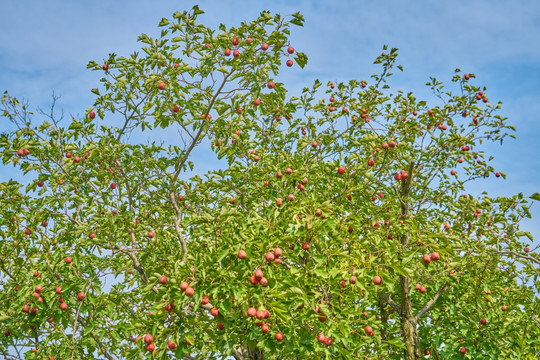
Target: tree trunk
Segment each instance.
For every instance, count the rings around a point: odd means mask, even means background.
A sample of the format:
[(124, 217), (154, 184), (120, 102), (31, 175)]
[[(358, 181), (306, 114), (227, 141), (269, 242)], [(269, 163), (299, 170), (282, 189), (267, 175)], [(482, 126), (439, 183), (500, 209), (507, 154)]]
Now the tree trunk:
[(264, 351), (259, 349), (254, 349), (252, 350), (248, 348), (247, 355), (247, 359), (252, 360), (264, 360)]
[[(412, 312), (412, 304), (409, 296), (410, 290), (410, 277), (401, 275), (400, 278), (401, 302), (401, 311), (400, 316), (402, 332), (402, 336), (405, 347), (404, 352), (404, 360), (416, 360), (421, 358), (420, 354), (418, 333), (417, 326), (417, 322)], [(407, 180), (402, 180), (401, 189), (401, 216), (404, 221), (409, 218), (409, 195), (414, 169), (414, 162), (411, 162), (409, 169)], [(409, 238), (407, 233), (404, 233), (401, 238), (402, 250), (405, 251), (407, 247)]]

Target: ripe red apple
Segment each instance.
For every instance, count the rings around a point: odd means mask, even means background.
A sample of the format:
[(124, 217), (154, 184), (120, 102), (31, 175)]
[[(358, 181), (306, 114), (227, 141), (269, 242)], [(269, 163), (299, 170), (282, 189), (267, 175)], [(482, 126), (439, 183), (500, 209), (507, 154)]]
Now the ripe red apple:
[(23, 304), (22, 312), (29, 313), (29, 307), (26, 303), (24, 306)]
[(274, 249), (274, 253), (275, 257), (279, 257), (282, 256), (283, 252), (281, 248), (277, 247), (279, 248), (276, 248)]
[(354, 285), (355, 283), (356, 285), (357, 279), (355, 276), (351, 276), (349, 279), (349, 283)]
[(440, 255), (436, 252), (433, 252), (431, 255), (431, 260), (436, 261), (438, 261), (440, 259)]
[(62, 288), (59, 286), (57, 286), (55, 291), (57, 294), (61, 294), (62, 292)]
[(376, 285), (380, 285), (382, 282), (382, 278), (379, 276), (375, 276), (373, 279), (373, 283)]
[(286, 61), (286, 66), (291, 67), (292, 67), (294, 63), (292, 59), (291, 61), (290, 59)]
[(214, 306), (211, 310), (211, 315), (215, 317), (217, 317), (219, 314), (219, 310), (215, 307)]
[(338, 169), (338, 173), (340, 174), (344, 174), (345, 170), (343, 167), (339, 167)]
[(149, 343), (146, 347), (146, 348), (148, 352), (152, 352), (155, 351), (155, 345), (152, 341), (152, 343)]
[(161, 82), (159, 84), (158, 82), (158, 87), (160, 90), (164, 90), (166, 87), (165, 83)]
[(276, 201), (276, 204), (279, 208), (282, 204), (283, 200), (280, 198), (279, 197)]
[(60, 304), (60, 309), (64, 311), (67, 310), (68, 306), (67, 303), (63, 302)]
[(425, 348), (424, 353), (426, 356), (430, 354), (430, 352), (427, 348), (426, 350)]
[(33, 315), (37, 314), (37, 308), (35, 307), (33, 307), (30, 311), (31, 314)]
[(260, 99), (255, 99), (253, 102), (253, 103), (255, 106), (259, 106), (260, 104)]
[(525, 247), (524, 250), (524, 252), (528, 253), (530, 250), (528, 247)]
[(254, 276), (255, 274), (255, 276), (259, 281), (264, 275), (264, 274), (262, 270), (258, 269), (257, 271), (256, 269)]
[(425, 287), (421, 286), (419, 290), (421, 293), (425, 293), (427, 290)]
[(269, 46), (267, 43), (263, 43), (261, 46), (261, 49), (264, 51), (268, 50)]
[(85, 298), (85, 294), (83, 292), (79, 292), (81, 293), (77, 294), (77, 301), (79, 301), (79, 302), (83, 300)]
[(268, 280), (264, 277), (262, 277), (259, 281), (260, 285), (264, 287), (267, 286), (268, 282)]
[(88, 237), (91, 239), (94, 239), (95, 238), (95, 234), (92, 232), (90, 232)]
[(66, 257), (65, 259), (65, 263), (68, 264), (72, 263), (72, 258), (70, 257)]
[(232, 44), (236, 46), (239, 44), (239, 40), (237, 38), (233, 38), (232, 40)]
[(102, 68), (104, 71), (108, 71), (109, 67), (107, 63), (105, 63), (102, 67)]
[(374, 165), (375, 163), (374, 159), (369, 159), (368, 163), (368, 167), (369, 165), (370, 167)]
[(370, 326), (366, 326), (365, 328), (365, 332), (368, 334), (372, 333), (373, 331), (372, 327)]
[(217, 326), (219, 330), (223, 330), (224, 328), (224, 324), (222, 323), (218, 323)]
[(252, 285), (255, 285), (259, 283), (259, 281), (253, 274), (250, 278), (250, 281)]
[(79, 156), (75, 156), (74, 158), (74, 162), (77, 163), (79, 163), (81, 159)]
[(258, 310), (257, 309), (256, 314), (257, 319), (262, 320), (265, 318), (265, 312), (262, 310)]
[(429, 264), (431, 261), (431, 256), (426, 254), (426, 255), (423, 256), (423, 262), (427, 264)]
[(244, 250), (240, 250), (238, 253), (238, 255), (237, 255), (239, 259), (246, 259), (247, 255), (247, 254)]
[(480, 320), (480, 324), (482, 325), (486, 325), (487, 324), (487, 320), (485, 318), (481, 318)]
[(461, 354), (466, 354), (467, 351), (465, 347), (461, 347), (459, 350)]
[(239, 57), (240, 53), (238, 50), (234, 50), (233, 53), (233, 57)]
[(149, 233), (148, 231), (147, 237), (151, 239), (152, 238), (154, 238), (155, 234), (154, 233), (150, 231)]
[(318, 317), (319, 322), (326, 322), (327, 318), (326, 315), (322, 315)]
[(265, 258), (267, 262), (271, 262), (274, 261), (275, 257), (273, 253), (269, 252), (268, 251), (265, 255)]
[(328, 336), (325, 340), (325, 344), (327, 347), (331, 346), (332, 342), (332, 339), (329, 337)]
[(208, 304), (209, 302), (209, 297), (207, 295), (203, 295), (201, 299), (201, 304), (204, 305)]
[(293, 54), (295, 50), (292, 46), (289, 46), (287, 50), (287, 51), (289, 54)]
[(268, 89), (273, 89), (275, 87), (275, 83), (272, 81), (268, 81), (267, 85)]
[(177, 345), (171, 340), (169, 340), (167, 344), (168, 349), (172, 350), (174, 351), (177, 347)]
[(324, 343), (326, 339), (325, 335), (321, 333), (320, 332), (317, 336), (317, 341), (320, 343)]
[(191, 297), (194, 295), (194, 289), (192, 287), (188, 287), (185, 291), (186, 296)]
[(257, 310), (255, 308), (251, 307), (247, 310), (247, 313), (248, 317), (255, 317), (257, 313)]
[(508, 306), (504, 305), (501, 307), (502, 311), (506, 311), (507, 307)]
[(293, 194), (289, 194), (287, 197), (290, 202), (294, 201), (295, 200), (295, 196)]
[(168, 279), (166, 275), (161, 275), (159, 278), (159, 283), (164, 285), (165, 284), (168, 282)]
[(189, 284), (188, 283), (184, 281), (184, 282), (181, 283), (180, 286), (181, 291), (186, 291), (186, 290), (189, 286)]
[(261, 327), (261, 331), (265, 334), (269, 331), (269, 326), (267, 324), (263, 324)]
[(152, 335), (150, 334), (146, 334), (143, 339), (146, 344), (152, 343), (154, 339)]
[(302, 249), (304, 250), (308, 250), (310, 246), (311, 245), (307, 242), (303, 242), (302, 245)]
[(282, 341), (284, 337), (283, 333), (281, 332), (277, 332), (275, 335), (275, 339), (278, 341)]
[(117, 186), (116, 183), (111, 183), (110, 186), (110, 188), (114, 190), (114, 188), (115, 190)]

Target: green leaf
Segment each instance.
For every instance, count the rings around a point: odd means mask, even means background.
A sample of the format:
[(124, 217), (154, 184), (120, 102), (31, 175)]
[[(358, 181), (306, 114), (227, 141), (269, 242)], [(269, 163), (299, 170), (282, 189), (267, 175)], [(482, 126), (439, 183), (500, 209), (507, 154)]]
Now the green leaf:
[(530, 198), (530, 199), (538, 201), (540, 201), (540, 193), (535, 193), (531, 195)]

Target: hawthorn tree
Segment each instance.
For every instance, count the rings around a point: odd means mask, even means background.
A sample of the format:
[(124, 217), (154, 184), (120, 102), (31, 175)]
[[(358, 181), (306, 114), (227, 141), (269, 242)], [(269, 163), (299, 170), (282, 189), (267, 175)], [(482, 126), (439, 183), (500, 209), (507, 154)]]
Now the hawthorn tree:
[[(496, 113), (501, 104), (488, 101), (486, 89), (475, 84), (474, 75), (456, 70), (449, 86), (433, 78), (427, 85), (433, 90), (435, 101), (418, 100), (411, 92), (391, 91), (388, 80), (396, 66), (397, 50), (385, 48), (376, 61), (382, 72), (366, 80), (324, 85), (318, 81), (295, 96), (288, 96), (284, 85), (274, 80), (282, 66), (305, 65), (308, 57), (296, 51), (288, 41), (289, 28), (305, 21), (299, 13), (284, 17), (263, 12), (256, 20), (233, 28), (212, 29), (196, 22), (202, 11), (197, 7), (162, 20), (158, 39), (141, 34), (142, 52), (125, 57), (112, 54), (103, 62), (90, 62), (88, 68), (105, 73), (93, 106), (65, 126), (54, 111), (36, 121), (28, 106), (5, 93), (2, 99), (3, 113), (17, 128), (0, 136), (0, 151), (4, 165), (12, 164), (24, 174), (23, 183), (13, 180), (1, 184), (0, 303), (0, 353), (6, 359), (136, 359), (153, 358), (208, 359), (232, 357), (236, 359), (418, 359), (426, 355), (438, 359), (539, 358), (540, 324), (538, 290), (540, 255), (526, 245), (532, 235), (519, 230), (520, 221), (529, 216), (530, 200), (540, 200), (540, 195), (500, 197), (467, 193), (465, 184), (495, 176), (501, 182), (506, 175), (492, 167), (484, 142), (501, 141), (515, 129)], [(193, 157), (214, 154), (222, 166), (205, 174), (194, 171)], [(159, 128), (178, 134), (174, 144), (139, 141)]]

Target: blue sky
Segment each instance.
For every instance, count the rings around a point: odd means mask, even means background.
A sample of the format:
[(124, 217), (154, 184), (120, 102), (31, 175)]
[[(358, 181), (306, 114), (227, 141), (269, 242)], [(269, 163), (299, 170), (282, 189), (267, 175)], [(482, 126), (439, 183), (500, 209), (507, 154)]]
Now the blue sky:
[[(46, 108), (50, 103), (52, 91), (61, 96), (59, 104), (67, 114), (79, 115), (94, 102), (90, 89), (97, 86), (100, 74), (86, 70), (88, 60), (102, 61), (111, 52), (127, 55), (138, 49), (137, 36), (142, 32), (152, 35), (157, 33), (157, 24), (162, 17), (169, 17), (174, 11), (188, 9), (197, 3), (206, 13), (199, 20), (215, 27), (221, 22), (233, 27), (243, 20), (251, 20), (263, 9), (287, 15), (300, 10), (306, 18), (305, 28), (294, 28), (291, 39), (294, 47), (308, 55), (309, 63), (303, 71), (297, 67), (284, 71), (280, 78), (292, 92), (312, 83), (317, 78), (323, 81), (345, 81), (352, 78), (365, 79), (379, 70), (372, 63), (384, 44), (400, 49), (399, 61), (406, 71), (393, 77), (392, 87), (416, 92), (419, 97), (435, 100), (424, 85), (431, 75), (445, 81), (451, 78), (456, 67), (476, 74), (475, 84), (487, 85), (489, 99), (503, 101), (501, 114), (517, 127), (517, 140), (509, 140), (502, 146), (493, 146), (494, 166), (507, 173), (508, 179), (503, 182), (490, 179), (471, 188), (475, 192), (486, 190), (492, 194), (505, 195), (521, 192), (527, 195), (540, 191), (540, 152), (538, 148), (540, 103), (540, 1), (535, 0), (403, 1), (393, 0), (383, 1), (222, 1), (97, 1), (16, 1), (2, 0), (0, 4), (0, 91), (8, 90), (14, 96), (27, 98), (32, 106)], [(540, 239), (540, 203), (532, 208), (536, 220), (525, 222), (524, 227)], [(13, 172), (0, 169), (0, 181), (6, 181)], [(6, 129), (6, 123), (2, 120), (0, 130)]]

